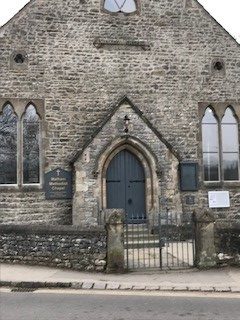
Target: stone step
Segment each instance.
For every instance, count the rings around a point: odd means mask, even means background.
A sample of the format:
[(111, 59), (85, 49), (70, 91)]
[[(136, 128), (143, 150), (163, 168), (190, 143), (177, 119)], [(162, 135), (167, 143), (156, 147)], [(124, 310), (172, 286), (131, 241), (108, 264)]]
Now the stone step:
[(139, 229), (133, 229), (129, 228), (127, 231), (126, 229), (124, 233), (127, 234), (127, 233), (130, 234), (140, 234), (144, 233), (144, 234), (148, 233), (146, 234), (151, 234), (151, 230), (147, 229), (148, 228), (142, 229), (143, 228)]
[[(132, 249), (144, 250), (145, 249), (158, 248), (160, 247), (159, 242), (129, 242), (129, 243), (124, 245), (124, 248), (129, 250)], [(163, 245), (162, 246), (163, 248)]]
[(139, 248), (137, 249), (152, 248), (159, 248), (160, 244), (159, 246), (160, 243), (162, 247), (165, 246), (165, 242), (163, 238), (160, 242), (159, 239), (153, 238), (155, 239), (148, 239), (146, 242), (144, 239), (138, 240), (133, 239), (133, 240), (128, 239), (128, 241), (125, 240), (124, 244), (125, 248), (132, 249)]
[(139, 224), (135, 223), (137, 224), (128, 224), (126, 225), (125, 223), (125, 228), (132, 229), (146, 229), (150, 228), (148, 226), (148, 224), (144, 223), (145, 224), (137, 223)]
[(159, 237), (158, 236), (150, 235), (131, 235), (127, 237), (125, 235), (124, 240), (127, 241), (135, 241), (133, 242), (142, 241), (159, 241)]
[(142, 230), (140, 231), (133, 231), (125, 232), (124, 235), (127, 236), (127, 235), (129, 236), (134, 235), (132, 236), (143, 235), (154, 235), (150, 232), (147, 231), (149, 230), (142, 231)]

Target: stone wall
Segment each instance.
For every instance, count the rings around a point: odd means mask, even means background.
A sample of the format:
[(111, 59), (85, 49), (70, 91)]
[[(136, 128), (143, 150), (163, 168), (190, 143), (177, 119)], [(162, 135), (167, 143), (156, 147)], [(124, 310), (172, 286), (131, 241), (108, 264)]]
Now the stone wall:
[(72, 200), (46, 200), (44, 191), (36, 191), (0, 190), (0, 224), (35, 224), (45, 224), (46, 222), (51, 225), (59, 224), (66, 225), (72, 225)]
[[(74, 191), (73, 212), (73, 223), (77, 225), (82, 225), (93, 224), (97, 222), (97, 214), (98, 210), (103, 211), (107, 208), (106, 190), (107, 168), (113, 157), (123, 149), (127, 149), (137, 157), (143, 166), (145, 177), (146, 211), (147, 217), (162, 212), (165, 208), (159, 203), (159, 199), (168, 199), (169, 209), (174, 212), (182, 213), (182, 207), (178, 185), (178, 166), (179, 162), (176, 156), (171, 151), (171, 146), (167, 146), (156, 133), (154, 128), (142, 117), (141, 112), (126, 99), (124, 99), (115, 110), (114, 114), (107, 120), (105, 124), (84, 150), (75, 161), (75, 166), (76, 186)], [(124, 134), (124, 115), (128, 115), (130, 119), (128, 133)], [(83, 199), (89, 199), (85, 202)]]
[[(62, 1), (58, 0), (32, 0), (25, 8), (0, 30), (0, 68), (1, 72), (0, 85), (0, 97), (7, 101), (12, 98), (44, 100), (45, 137), (43, 142), (45, 157), (43, 172), (59, 167), (70, 169), (69, 164), (76, 153), (80, 150), (122, 97), (127, 95), (144, 115), (173, 147), (182, 160), (196, 161), (201, 164), (202, 153), (198, 150), (201, 139), (199, 124), (199, 102), (205, 102), (207, 107), (210, 102), (231, 104), (239, 110), (240, 82), (239, 44), (194, 0), (141, 0), (139, 14), (127, 15), (114, 15), (101, 11), (100, 0), (85, 1), (81, 0)], [(67, 200), (50, 201), (45, 199), (43, 190), (29, 190), (24, 192), (17, 187), (8, 189), (0, 187), (0, 223), (30, 223), (67, 224), (71, 223), (72, 202)], [(200, 170), (200, 191), (195, 193), (182, 193), (183, 211), (190, 212), (197, 208), (208, 208), (207, 193), (209, 186), (204, 184)], [(216, 214), (224, 218), (239, 217), (239, 185), (225, 184), (217, 184), (210, 187), (215, 190), (229, 189), (231, 197), (231, 208), (227, 210), (215, 210)], [(26, 52), (27, 60), (23, 68), (18, 68), (11, 60), (14, 52)], [(225, 66), (224, 72), (218, 72), (211, 67), (214, 59), (221, 59)], [(185, 195), (195, 195), (195, 205), (185, 205)]]
[(56, 226), (52, 227), (42, 226), (28, 226), (0, 225), (0, 262), (9, 263), (27, 264), (34, 265), (55, 267), (86, 271), (104, 271), (106, 264), (106, 233), (103, 229), (97, 228), (89, 230), (84, 230), (78, 227)]
[(218, 259), (218, 264), (223, 265), (227, 264), (240, 266), (240, 225), (238, 221), (233, 221), (229, 220), (227, 224), (225, 221), (220, 221), (216, 224), (215, 229), (215, 235), (216, 247)]

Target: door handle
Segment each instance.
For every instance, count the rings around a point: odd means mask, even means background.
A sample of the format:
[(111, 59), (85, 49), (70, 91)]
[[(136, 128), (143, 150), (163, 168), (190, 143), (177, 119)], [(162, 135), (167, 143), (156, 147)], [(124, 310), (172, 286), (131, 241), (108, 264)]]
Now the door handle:
[(131, 204), (132, 203), (132, 199), (128, 199), (128, 204)]

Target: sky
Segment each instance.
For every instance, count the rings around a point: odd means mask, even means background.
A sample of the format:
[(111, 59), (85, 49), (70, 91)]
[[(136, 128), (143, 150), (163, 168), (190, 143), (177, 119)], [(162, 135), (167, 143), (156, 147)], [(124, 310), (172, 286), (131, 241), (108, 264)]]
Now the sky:
[[(236, 38), (240, 44), (240, 0), (198, 0), (224, 28), (235, 38)], [(0, 0), (0, 26), (4, 24), (27, 3), (30, 1), (28, 0)]]

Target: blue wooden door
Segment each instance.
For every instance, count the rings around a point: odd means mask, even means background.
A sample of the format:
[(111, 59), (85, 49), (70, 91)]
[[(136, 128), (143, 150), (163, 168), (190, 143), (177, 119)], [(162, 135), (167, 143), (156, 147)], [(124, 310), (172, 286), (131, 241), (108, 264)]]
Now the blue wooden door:
[(116, 155), (112, 160), (107, 170), (107, 175), (106, 179), (107, 185), (107, 208), (123, 208), (125, 211), (129, 220), (136, 222), (146, 219), (145, 194), (145, 177), (144, 170), (140, 161), (130, 152), (126, 150), (123, 150)]

